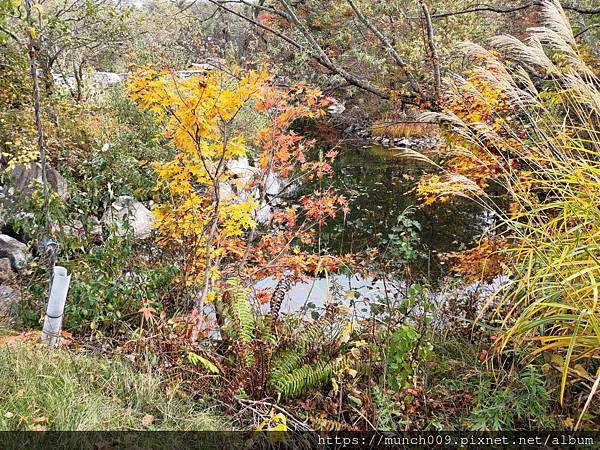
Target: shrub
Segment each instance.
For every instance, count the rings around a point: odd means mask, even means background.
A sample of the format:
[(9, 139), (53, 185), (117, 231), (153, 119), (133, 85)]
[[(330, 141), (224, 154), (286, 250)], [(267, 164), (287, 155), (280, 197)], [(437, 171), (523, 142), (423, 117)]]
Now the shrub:
[(99, 111), (102, 116), (100, 124), (90, 122), (86, 125), (94, 139), (94, 145), (101, 151), (91, 152), (85, 157), (85, 173), (82, 182), (86, 182), (86, 178), (93, 181), (95, 191), (106, 194), (110, 187), (115, 196), (124, 195), (132, 195), (141, 200), (152, 198), (156, 179), (156, 175), (150, 164), (169, 160), (174, 155), (174, 150), (163, 137), (163, 130), (152, 113), (139, 108), (127, 95), (123, 87), (119, 86), (111, 89), (99, 104)]
[(488, 377), (483, 376), (480, 380), (477, 396), (477, 406), (471, 411), (467, 420), (473, 430), (478, 431), (496, 431), (520, 429), (538, 430), (543, 429), (551, 429), (554, 424), (552, 417), (549, 413), (550, 401), (550, 396), (546, 390), (544, 382), (536, 368), (532, 366), (526, 366), (521, 372), (516, 380), (504, 386), (494, 386)]

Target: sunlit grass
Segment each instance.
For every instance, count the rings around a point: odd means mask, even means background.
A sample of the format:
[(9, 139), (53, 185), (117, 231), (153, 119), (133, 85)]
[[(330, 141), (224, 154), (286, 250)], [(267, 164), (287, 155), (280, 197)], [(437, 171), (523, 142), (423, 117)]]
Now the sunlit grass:
[(371, 127), (371, 131), (374, 136), (386, 136), (392, 138), (400, 138), (404, 137), (408, 138), (413, 137), (422, 137), (434, 135), (439, 133), (439, 128), (436, 124), (422, 123), (416, 121), (412, 122), (400, 121), (382, 121), (374, 123)]
[(140, 373), (127, 364), (85, 354), (74, 353), (66, 350), (51, 350), (44, 346), (27, 344), (0, 345), (0, 430), (67, 430), (72, 431), (97, 430), (211, 430), (227, 428), (219, 416), (180, 392), (175, 387), (167, 388), (158, 374)]

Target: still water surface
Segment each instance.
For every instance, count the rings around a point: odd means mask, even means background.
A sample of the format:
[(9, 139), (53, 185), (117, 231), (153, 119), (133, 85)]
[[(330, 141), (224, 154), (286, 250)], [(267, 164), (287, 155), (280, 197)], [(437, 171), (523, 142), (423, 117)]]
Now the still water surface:
[[(432, 169), (423, 162), (411, 160), (399, 155), (402, 151), (378, 146), (351, 143), (343, 147), (334, 164), (333, 186), (339, 194), (345, 195), (349, 201), (350, 212), (344, 217), (341, 213), (321, 230), (321, 250), (335, 254), (360, 253), (373, 248), (380, 248), (396, 224), (400, 215), (410, 207), (410, 217), (419, 223), (417, 249), (420, 256), (410, 264), (412, 277), (423, 279), (434, 285), (444, 276), (444, 265), (437, 256), (441, 253), (455, 251), (477, 238), (490, 223), (490, 218), (475, 204), (466, 200), (420, 207), (413, 192), (415, 180), (426, 171)], [(344, 275), (336, 274), (327, 279), (317, 279), (296, 285), (289, 291), (282, 312), (294, 312), (308, 306), (319, 309), (329, 302), (334, 292), (337, 301), (344, 298), (361, 315), (369, 313), (369, 301), (375, 302), (385, 296), (393, 296), (405, 289), (408, 281), (400, 279), (386, 279), (363, 278), (356, 274)], [(315, 182), (296, 186), (290, 196), (290, 200), (323, 187)], [(256, 284), (256, 288), (274, 287), (275, 282), (269, 278)]]

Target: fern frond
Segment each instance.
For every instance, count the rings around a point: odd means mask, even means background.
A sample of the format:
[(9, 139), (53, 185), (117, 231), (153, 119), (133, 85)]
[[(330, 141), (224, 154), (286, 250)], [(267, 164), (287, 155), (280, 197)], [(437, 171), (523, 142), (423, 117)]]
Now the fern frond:
[(302, 349), (296, 348), (291, 348), (281, 352), (271, 360), (271, 372), (269, 378), (269, 388), (277, 393), (281, 392), (284, 388), (283, 382), (289, 374), (302, 364), (305, 353)]
[(329, 305), (325, 313), (318, 319), (312, 322), (309, 322), (295, 332), (296, 340), (302, 344), (308, 353), (315, 354), (326, 353), (332, 356), (339, 353), (341, 343), (341, 339), (343, 332), (350, 323), (352, 318), (345, 316), (335, 316), (339, 309), (334, 305)]
[(279, 316), (280, 309), (286, 294), (289, 290), (291, 288), (292, 282), (291, 278), (285, 277), (280, 280), (276, 286), (270, 300), (271, 327), (274, 332)]
[(333, 376), (337, 372), (347, 364), (346, 358), (340, 357), (334, 360), (317, 360), (310, 364), (306, 364), (296, 368), (279, 378), (274, 377), (275, 371), (272, 372), (271, 385), (275, 393), (284, 397), (298, 397), (310, 389), (327, 383)]
[(230, 286), (223, 298), (228, 308), (229, 316), (232, 322), (235, 333), (233, 337), (241, 341), (245, 344), (250, 344), (254, 337), (255, 319), (250, 302), (245, 291), (235, 280), (229, 282)]

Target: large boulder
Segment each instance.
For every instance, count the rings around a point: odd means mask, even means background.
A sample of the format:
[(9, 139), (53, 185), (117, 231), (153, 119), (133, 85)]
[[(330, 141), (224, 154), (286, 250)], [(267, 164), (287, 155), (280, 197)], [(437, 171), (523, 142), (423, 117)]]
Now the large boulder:
[(0, 285), (10, 282), (13, 278), (15, 274), (12, 269), (11, 261), (7, 258), (0, 258)]
[(108, 227), (116, 226), (117, 235), (122, 236), (126, 234), (128, 229), (132, 230), (134, 239), (144, 239), (150, 236), (156, 219), (152, 212), (148, 209), (140, 202), (128, 196), (121, 196), (110, 206), (104, 214), (101, 220), (102, 224)]
[[(9, 188), (14, 191), (9, 196), (30, 196), (34, 190), (38, 189), (39, 184), (42, 179), (42, 166), (37, 163), (33, 163), (27, 166), (21, 164), (14, 167), (11, 172)], [(62, 200), (68, 199), (68, 185), (65, 179), (53, 168), (47, 165), (46, 175), (50, 189), (56, 192)]]
[(23, 269), (25, 267), (31, 256), (28, 250), (27, 245), (7, 235), (0, 234), (0, 258), (9, 258), (12, 268), (19, 270)]
[(21, 300), (21, 296), (18, 290), (8, 286), (0, 286), (0, 320), (7, 320), (11, 321), (15, 318), (16, 307)]

